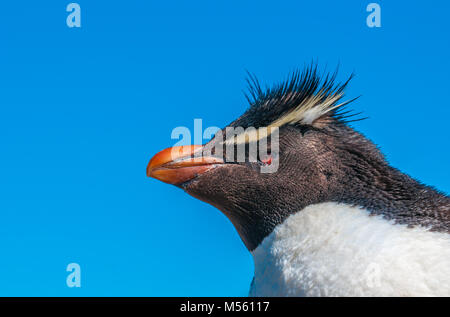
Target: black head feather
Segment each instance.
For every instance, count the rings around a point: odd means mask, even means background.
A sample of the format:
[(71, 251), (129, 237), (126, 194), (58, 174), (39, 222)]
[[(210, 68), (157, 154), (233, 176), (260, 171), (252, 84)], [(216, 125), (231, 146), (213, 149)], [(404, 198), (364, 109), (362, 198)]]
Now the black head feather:
[[(326, 108), (327, 111), (321, 115), (318, 119), (322, 119), (332, 120), (337, 123), (346, 123), (365, 119), (363, 118), (354, 118), (361, 113), (354, 113), (345, 109), (346, 104), (347, 105), (359, 97), (340, 103), (344, 95), (344, 90), (354, 75), (352, 73), (347, 80), (343, 82), (337, 82), (336, 78), (338, 73), (338, 68), (333, 73), (321, 74), (316, 65), (312, 64), (302, 70), (295, 70), (285, 81), (270, 88), (262, 89), (258, 79), (253, 74), (249, 73), (247, 79), (248, 91), (244, 93), (250, 105), (249, 109), (239, 118), (232, 123), (231, 126), (240, 126), (246, 128), (251, 126), (257, 128), (267, 126), (286, 115), (294, 111), (302, 113), (302, 107), (318, 107), (328, 101), (333, 100)], [(295, 124), (302, 124), (300, 118)]]

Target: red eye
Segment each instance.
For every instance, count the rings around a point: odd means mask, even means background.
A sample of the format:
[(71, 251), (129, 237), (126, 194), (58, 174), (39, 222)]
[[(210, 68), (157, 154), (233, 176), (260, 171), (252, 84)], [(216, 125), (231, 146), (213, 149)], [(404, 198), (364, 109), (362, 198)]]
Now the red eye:
[(272, 156), (270, 155), (268, 155), (262, 159), (261, 160), (262, 163), (266, 165), (271, 165), (272, 161)]

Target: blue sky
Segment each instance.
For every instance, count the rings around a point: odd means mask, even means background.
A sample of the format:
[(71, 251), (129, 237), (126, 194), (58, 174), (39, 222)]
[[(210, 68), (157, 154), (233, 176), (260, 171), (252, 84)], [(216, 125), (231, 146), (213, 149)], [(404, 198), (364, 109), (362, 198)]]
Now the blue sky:
[[(348, 97), (362, 96), (352, 106), (371, 118), (353, 125), (379, 145), (392, 165), (428, 184), (450, 193), (450, 151), (448, 147), (450, 44), (448, 17), (450, 10), (449, 1), (380, 1), (382, 28), (368, 28), (366, 22), (368, 1), (78, 1), (81, 7), (81, 28), (67, 28), (65, 7), (70, 1), (3, 2), (0, 19), (0, 163), (0, 295), (57, 296), (246, 296), (253, 273), (252, 259), (229, 221), (217, 210), (193, 198), (176, 188), (146, 177), (145, 168), (152, 154), (177, 142), (171, 139), (171, 131), (178, 126), (193, 128), (194, 118), (201, 118), (204, 126), (224, 126), (242, 113), (247, 105), (241, 91), (245, 88), (245, 70), (253, 71), (265, 85), (280, 81), (292, 70), (314, 60), (333, 69), (339, 62), (342, 79), (353, 71), (356, 75), (348, 90)], [(66, 267), (71, 261), (81, 265), (81, 288), (67, 288)]]

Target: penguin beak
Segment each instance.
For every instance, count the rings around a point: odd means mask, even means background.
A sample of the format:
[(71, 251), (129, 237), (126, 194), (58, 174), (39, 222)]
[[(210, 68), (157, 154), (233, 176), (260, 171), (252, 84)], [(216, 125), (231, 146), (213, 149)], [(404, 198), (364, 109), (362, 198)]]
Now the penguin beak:
[(187, 146), (177, 146), (165, 149), (153, 156), (147, 167), (147, 176), (154, 178), (169, 184), (178, 185), (188, 181), (216, 167), (220, 164), (224, 164), (223, 160), (219, 158), (210, 156), (201, 156), (203, 145), (189, 145)]

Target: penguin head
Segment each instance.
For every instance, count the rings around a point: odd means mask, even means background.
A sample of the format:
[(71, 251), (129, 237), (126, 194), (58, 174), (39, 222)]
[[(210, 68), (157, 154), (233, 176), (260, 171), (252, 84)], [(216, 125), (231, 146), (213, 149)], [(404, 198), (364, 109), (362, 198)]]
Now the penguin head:
[(311, 204), (340, 199), (351, 185), (357, 172), (377, 164), (384, 164), (384, 159), (376, 147), (368, 140), (349, 126), (347, 122), (355, 120), (354, 114), (343, 109), (350, 101), (342, 101), (344, 90), (351, 78), (342, 83), (336, 83), (336, 72), (323, 76), (318, 73), (317, 66), (311, 66), (300, 72), (295, 72), (284, 82), (271, 88), (263, 90), (254, 76), (248, 76), (249, 92), (246, 96), (251, 105), (245, 113), (220, 131), (207, 144), (168, 148), (153, 156), (147, 168), (147, 175), (181, 188), (194, 197), (210, 204), (222, 211), (232, 222), (244, 243), (250, 251), (256, 248), (285, 218)]

